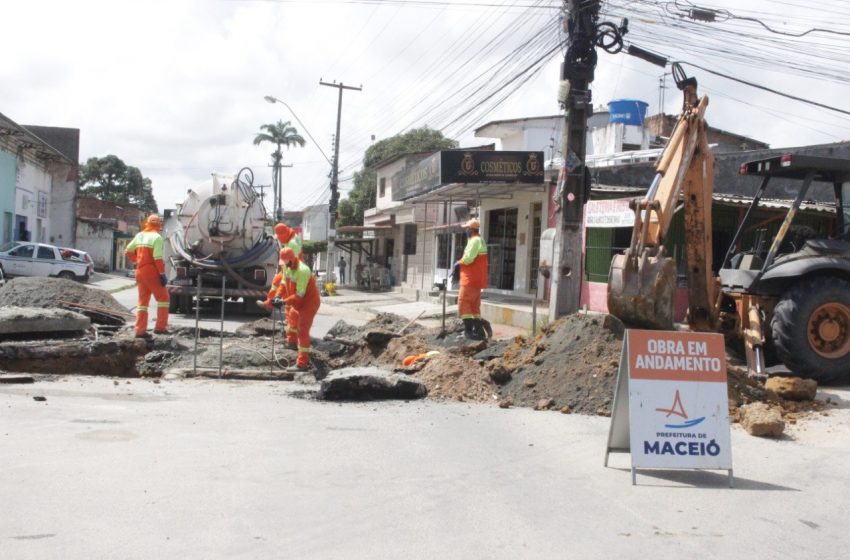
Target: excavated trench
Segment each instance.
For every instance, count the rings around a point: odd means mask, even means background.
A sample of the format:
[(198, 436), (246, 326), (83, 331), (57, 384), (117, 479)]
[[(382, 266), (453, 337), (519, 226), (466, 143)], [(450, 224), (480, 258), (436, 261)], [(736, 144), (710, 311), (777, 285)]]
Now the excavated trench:
[[(314, 379), (321, 381), (331, 371), (346, 368), (373, 367), (390, 374), (408, 376), (425, 385), (430, 398), (533, 407), (542, 410), (609, 415), (623, 338), (623, 324), (613, 317), (578, 313), (558, 320), (533, 338), (525, 337), (487, 343), (466, 341), (461, 335), (461, 322), (449, 321), (447, 333), (409, 323), (404, 317), (382, 314), (360, 328), (339, 321), (323, 340), (314, 340), (312, 358)], [(194, 328), (173, 328), (168, 335), (154, 335), (146, 339), (134, 339), (131, 326), (115, 327), (114, 322), (123, 322), (127, 312), (107, 293), (58, 279), (15, 279), (0, 289), (0, 370), (17, 373), (74, 374), (157, 377), (170, 374), (180, 377), (198, 376), (235, 379), (292, 380), (294, 375), (284, 369), (294, 362), (296, 353), (280, 345), (280, 328), (274, 329), (269, 318), (258, 319), (219, 339), (219, 332), (202, 330), (196, 347)], [(730, 411), (735, 418), (739, 407), (756, 401), (781, 408), (786, 417), (818, 410), (818, 401), (795, 402), (783, 401), (757, 381), (729, 368)], [(35, 318), (53, 323), (41, 333), (19, 333), (13, 326), (32, 325)], [(65, 305), (62, 316), (73, 329), (66, 332), (44, 311)], [(80, 331), (80, 319), (90, 319), (92, 326)], [(402, 365), (410, 357), (420, 357), (413, 364)], [(28, 306), (36, 312), (22, 311), (14, 306)], [(85, 317), (70, 312), (88, 312)]]

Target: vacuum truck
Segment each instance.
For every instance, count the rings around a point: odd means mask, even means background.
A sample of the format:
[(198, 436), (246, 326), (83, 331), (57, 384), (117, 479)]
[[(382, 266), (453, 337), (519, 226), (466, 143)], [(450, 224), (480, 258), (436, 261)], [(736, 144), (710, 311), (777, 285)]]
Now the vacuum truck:
[(240, 299), (246, 304), (265, 298), (278, 264), (278, 242), (269, 233), (270, 225), (261, 197), (253, 185), (253, 172), (246, 167), (234, 175), (213, 173), (208, 181), (194, 189), (189, 189), (185, 199), (171, 212), (166, 211), (163, 235), (165, 239), (164, 252), (172, 312), (190, 313), (193, 296), (200, 296), (200, 300), (222, 297), (222, 283), (225, 299), (234, 301)]

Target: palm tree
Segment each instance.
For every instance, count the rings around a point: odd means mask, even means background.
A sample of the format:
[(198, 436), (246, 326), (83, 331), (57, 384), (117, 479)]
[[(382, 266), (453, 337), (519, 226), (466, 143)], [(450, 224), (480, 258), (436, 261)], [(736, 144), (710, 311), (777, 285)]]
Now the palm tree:
[(281, 149), (284, 145), (288, 148), (293, 145), (304, 147), (306, 143), (304, 139), (298, 132), (296, 128), (292, 126), (290, 121), (279, 121), (276, 123), (260, 125), (261, 132), (256, 135), (253, 141), (253, 145), (259, 145), (263, 143), (271, 143), (276, 145), (276, 150), (271, 154), (273, 159), (274, 207), (275, 219), (277, 219), (277, 213), (281, 204), (282, 197), (281, 178), (281, 164), (282, 156)]

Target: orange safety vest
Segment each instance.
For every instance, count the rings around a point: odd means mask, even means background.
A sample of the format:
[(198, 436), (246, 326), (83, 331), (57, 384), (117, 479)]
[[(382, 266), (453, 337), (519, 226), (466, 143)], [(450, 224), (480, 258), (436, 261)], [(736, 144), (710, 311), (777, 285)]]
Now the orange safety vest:
[(460, 262), (460, 285), (466, 287), (483, 289), (487, 287), (489, 270), (488, 265), (487, 247), (480, 235), (476, 233), (470, 236)]
[(152, 228), (146, 228), (143, 231), (138, 233), (126, 247), (126, 253), (130, 260), (136, 264), (136, 277), (143, 276), (157, 276), (165, 273), (163, 257), (163, 239), (159, 232)]

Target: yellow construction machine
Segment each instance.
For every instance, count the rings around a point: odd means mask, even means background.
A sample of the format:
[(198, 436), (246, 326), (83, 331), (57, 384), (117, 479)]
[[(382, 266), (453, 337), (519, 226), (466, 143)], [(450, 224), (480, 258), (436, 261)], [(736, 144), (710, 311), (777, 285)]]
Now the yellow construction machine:
[[(630, 245), (624, 254), (614, 256), (609, 273), (608, 292), (608, 311), (629, 325), (660, 329), (672, 329), (677, 279), (676, 261), (666, 255), (665, 244), (673, 216), (680, 203), (684, 213), (686, 273), (688, 300), (687, 323), (692, 330), (724, 333), (730, 347), (744, 347), (750, 374), (763, 375), (768, 366), (780, 361), (795, 374), (824, 381), (850, 377), (850, 160), (790, 154), (744, 163), (740, 174), (762, 177), (762, 182), (736, 232), (716, 277), (713, 272), (711, 208), (714, 178), (714, 158), (708, 146), (705, 117), (708, 97), (697, 95), (697, 80), (685, 76), (680, 66), (673, 65), (674, 78), (684, 97), (683, 109), (669, 141), (656, 166), (656, 175), (645, 196), (630, 202), (636, 217)], [(803, 182), (768, 250), (760, 242), (747, 249), (740, 247), (749, 222), (771, 179)], [(830, 183), (835, 196), (835, 219), (828, 239), (786, 239), (812, 182)]]

